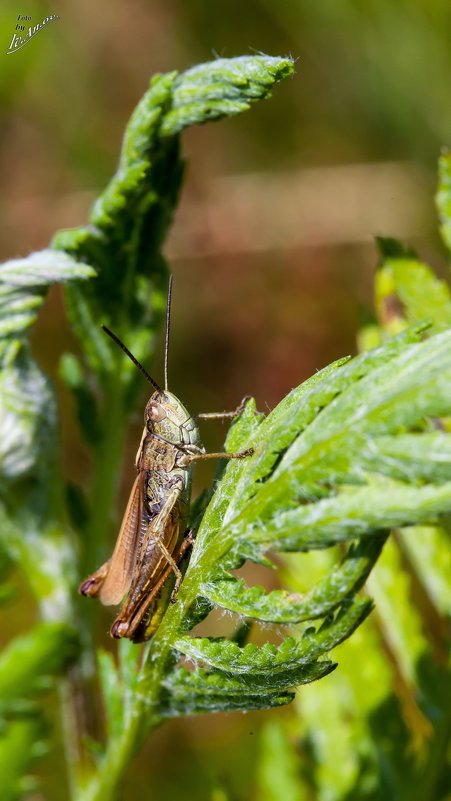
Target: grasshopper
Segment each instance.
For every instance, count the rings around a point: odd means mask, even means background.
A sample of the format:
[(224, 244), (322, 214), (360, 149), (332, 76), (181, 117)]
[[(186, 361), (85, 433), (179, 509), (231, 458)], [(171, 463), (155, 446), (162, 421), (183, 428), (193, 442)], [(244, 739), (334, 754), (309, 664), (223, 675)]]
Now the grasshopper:
[[(145, 406), (144, 427), (135, 462), (137, 473), (131, 492), (112, 557), (81, 584), (79, 590), (85, 596), (98, 597), (104, 605), (123, 605), (111, 628), (111, 635), (116, 638), (127, 637), (136, 643), (150, 638), (155, 631), (156, 607), (163, 588), (172, 573), (176, 577), (171, 599), (175, 601), (182, 579), (179, 563), (192, 541), (191, 531), (184, 537), (191, 491), (192, 467), (196, 461), (207, 459), (226, 459), (245, 458), (253, 453), (252, 448), (238, 453), (205, 453), (196, 422), (176, 396), (168, 391), (168, 361), (172, 275), (169, 284), (166, 318), (165, 362), (165, 390), (161, 388), (113, 332), (103, 325), (104, 330), (129, 357), (155, 389)], [(241, 412), (248, 398), (244, 398), (239, 407), (233, 412), (214, 413), (198, 415), (202, 419), (232, 418)]]

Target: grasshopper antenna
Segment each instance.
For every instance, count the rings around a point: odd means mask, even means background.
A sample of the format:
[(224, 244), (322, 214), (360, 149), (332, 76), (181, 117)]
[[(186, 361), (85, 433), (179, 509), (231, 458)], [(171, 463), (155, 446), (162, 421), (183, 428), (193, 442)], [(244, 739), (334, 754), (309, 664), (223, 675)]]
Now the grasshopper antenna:
[(161, 388), (140, 363), (133, 355), (119, 338), (106, 326), (102, 324), (102, 328), (105, 332), (124, 352), (130, 359), (138, 368), (145, 377), (154, 387), (157, 391), (162, 392)]
[(169, 281), (167, 302), (166, 321), (165, 353), (164, 367), (165, 383), (165, 391), (168, 391), (168, 361), (169, 345), (170, 323), (172, 293), (173, 276), (170, 275)]

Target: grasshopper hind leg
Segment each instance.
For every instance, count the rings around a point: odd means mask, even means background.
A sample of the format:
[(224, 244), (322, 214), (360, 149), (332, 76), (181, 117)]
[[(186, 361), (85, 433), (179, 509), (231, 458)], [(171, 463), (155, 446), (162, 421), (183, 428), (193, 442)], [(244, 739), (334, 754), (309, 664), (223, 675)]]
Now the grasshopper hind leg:
[[(165, 586), (173, 570), (172, 565), (168, 563), (157, 583), (147, 597), (143, 598), (130, 609), (122, 609), (111, 628), (111, 635), (115, 638), (129, 637), (135, 643), (144, 642), (153, 636), (165, 611), (167, 602), (164, 598)], [(182, 575), (178, 567), (179, 564), (194, 541), (195, 535), (193, 530), (188, 530), (173, 560), (176, 564), (178, 572)], [(176, 601), (176, 595), (180, 586), (180, 582), (173, 589), (169, 599), (172, 603)]]
[[(160, 580), (158, 585), (155, 589), (153, 598), (146, 611), (142, 619), (131, 635), (131, 640), (135, 643), (141, 643), (150, 639), (157, 630), (166, 611), (170, 589), (166, 583), (172, 571), (171, 565), (168, 565)], [(192, 530), (188, 530), (183, 539), (175, 557), (177, 564), (180, 564), (188, 550), (194, 542), (196, 533)], [(171, 604), (176, 602), (176, 589), (175, 585), (169, 597)]]

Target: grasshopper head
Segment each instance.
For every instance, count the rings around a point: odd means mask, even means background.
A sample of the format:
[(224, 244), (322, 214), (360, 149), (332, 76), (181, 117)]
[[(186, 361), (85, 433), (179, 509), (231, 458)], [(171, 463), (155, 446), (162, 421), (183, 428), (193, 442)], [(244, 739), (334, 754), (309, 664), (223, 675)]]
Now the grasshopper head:
[(177, 397), (166, 389), (165, 391), (156, 391), (150, 398), (146, 406), (145, 413), (145, 425), (149, 431), (155, 431), (155, 425), (166, 421), (177, 426), (184, 425), (189, 418), (190, 420), (190, 415), (186, 409)]
[(181, 447), (187, 445), (199, 445), (200, 439), (198, 428), (195, 421), (177, 397), (167, 390), (154, 392), (146, 406), (144, 424), (148, 435), (153, 435), (169, 443)]

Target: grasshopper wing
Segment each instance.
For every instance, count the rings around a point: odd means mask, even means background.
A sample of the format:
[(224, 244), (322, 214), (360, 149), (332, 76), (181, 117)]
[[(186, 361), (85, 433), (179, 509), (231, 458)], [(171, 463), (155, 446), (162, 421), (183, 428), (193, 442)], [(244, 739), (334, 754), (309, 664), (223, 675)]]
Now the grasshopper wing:
[(142, 475), (139, 474), (136, 478), (131, 492), (113, 554), (109, 563), (108, 572), (99, 593), (99, 598), (104, 605), (115, 605), (119, 604), (129, 589), (132, 581), (141, 525), (141, 518), (143, 506), (143, 490)]
[(143, 536), (139, 544), (139, 552), (136, 559), (136, 569), (130, 591), (126, 601), (111, 629), (112, 636), (117, 638), (124, 637), (134, 638), (134, 633), (141, 625), (148, 609), (172, 571), (178, 571), (174, 557), (180, 530), (179, 489), (175, 489), (168, 495), (165, 505), (155, 517), (150, 518), (144, 514), (140, 526), (143, 530)]

